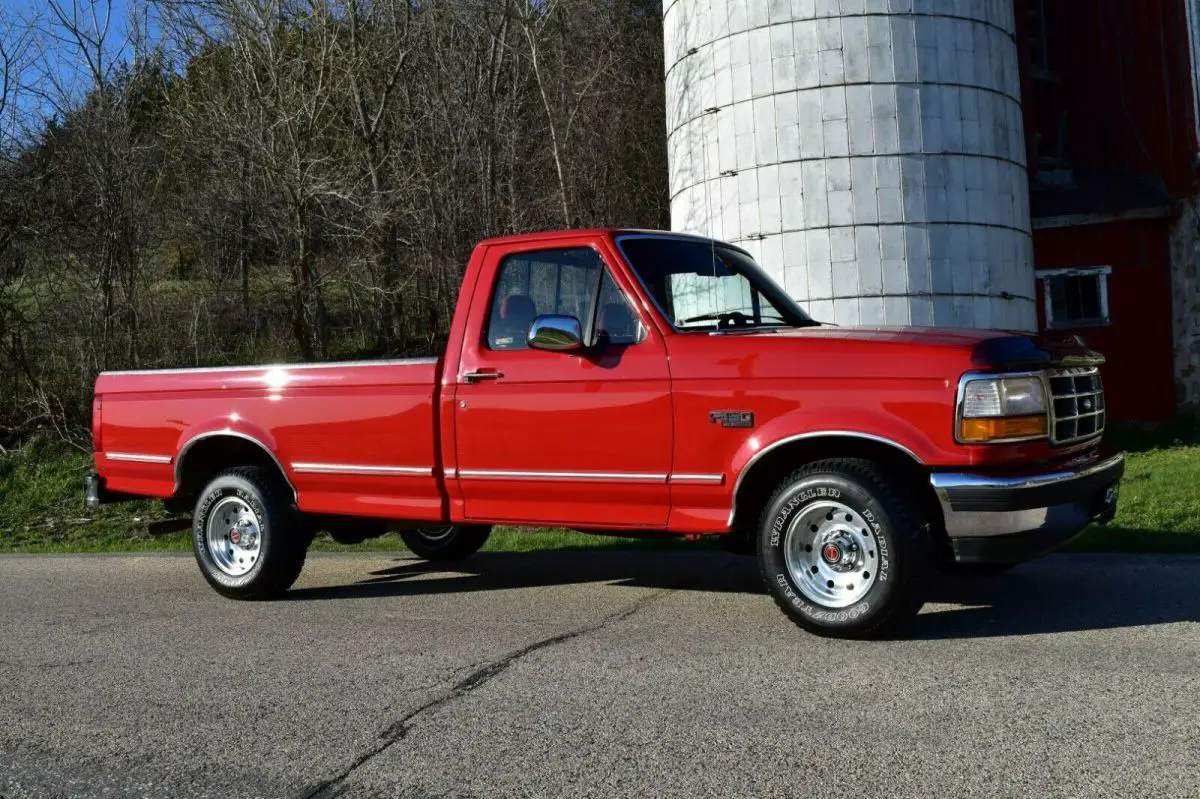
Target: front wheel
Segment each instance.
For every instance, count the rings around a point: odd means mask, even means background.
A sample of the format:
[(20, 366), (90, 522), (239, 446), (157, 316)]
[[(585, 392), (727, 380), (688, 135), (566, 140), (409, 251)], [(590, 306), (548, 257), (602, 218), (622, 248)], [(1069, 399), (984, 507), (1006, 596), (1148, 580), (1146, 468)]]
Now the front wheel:
[(406, 546), (417, 556), (429, 561), (461, 560), (475, 553), (484, 545), (491, 533), (491, 527), (483, 525), (447, 525), (434, 528), (423, 528), (401, 531), (400, 535)]
[(812, 463), (788, 475), (768, 502), (760, 523), (758, 546), (760, 566), (766, 586), (781, 609), (798, 625), (818, 635), (845, 638), (876, 637), (886, 635), (918, 612), (923, 602), (923, 586), (933, 560), (927, 521), (899, 483), (886, 476), (874, 463), (857, 459), (831, 459)]

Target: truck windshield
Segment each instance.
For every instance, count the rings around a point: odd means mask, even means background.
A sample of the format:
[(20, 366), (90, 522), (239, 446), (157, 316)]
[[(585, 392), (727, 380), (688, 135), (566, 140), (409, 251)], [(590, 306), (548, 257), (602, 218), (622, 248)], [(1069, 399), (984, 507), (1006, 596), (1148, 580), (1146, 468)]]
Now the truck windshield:
[(818, 325), (744, 252), (729, 245), (696, 239), (636, 235), (619, 238), (618, 244), (630, 266), (669, 322), (680, 331), (718, 331), (780, 327), (804, 327)]

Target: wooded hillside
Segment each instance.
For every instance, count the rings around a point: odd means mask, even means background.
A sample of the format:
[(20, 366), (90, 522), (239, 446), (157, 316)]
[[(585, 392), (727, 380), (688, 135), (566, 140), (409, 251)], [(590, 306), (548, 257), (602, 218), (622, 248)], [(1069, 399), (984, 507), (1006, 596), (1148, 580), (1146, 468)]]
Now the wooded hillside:
[(114, 1), (48, 0), (43, 11), (0, 11), (0, 445), (12, 445), (42, 427), (86, 445), (92, 381), (99, 370), (436, 353), (449, 322), (463, 266), (475, 241), (489, 235), (580, 225), (668, 226), (660, 2), (636, 0), (152, 0), (116, 10)]

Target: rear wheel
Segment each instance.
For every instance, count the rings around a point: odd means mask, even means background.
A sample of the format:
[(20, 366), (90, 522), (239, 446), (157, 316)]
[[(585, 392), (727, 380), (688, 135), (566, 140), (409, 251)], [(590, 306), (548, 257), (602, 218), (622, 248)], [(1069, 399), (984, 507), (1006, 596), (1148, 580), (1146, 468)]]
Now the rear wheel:
[(283, 593), (293, 584), (302, 570), (311, 536), (304, 522), (286, 495), (287, 488), (278, 477), (259, 467), (240, 467), (225, 471), (212, 480), (200, 495), (193, 517), (193, 551), (202, 573), (211, 586), (224, 596), (239, 599), (267, 599)]
[(461, 560), (477, 552), (484, 544), (490, 535), (492, 527), (483, 525), (447, 525), (438, 527), (423, 528), (401, 531), (400, 535), (406, 546), (419, 557), (430, 561), (449, 560)]
[(812, 463), (788, 475), (768, 502), (760, 523), (758, 546), (760, 566), (766, 586), (781, 609), (798, 625), (819, 635), (847, 638), (877, 637), (888, 634), (917, 613), (924, 601), (924, 582), (933, 562), (928, 523), (901, 485), (887, 477), (874, 463), (857, 459), (831, 459)]

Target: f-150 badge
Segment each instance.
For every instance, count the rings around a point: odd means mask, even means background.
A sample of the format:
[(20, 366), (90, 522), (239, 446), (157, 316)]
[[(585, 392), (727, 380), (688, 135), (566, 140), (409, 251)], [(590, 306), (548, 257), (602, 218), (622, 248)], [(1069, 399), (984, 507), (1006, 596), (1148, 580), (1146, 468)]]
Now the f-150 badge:
[(754, 416), (753, 412), (743, 411), (713, 411), (709, 413), (711, 423), (719, 424), (723, 427), (730, 428), (750, 428), (754, 426)]

